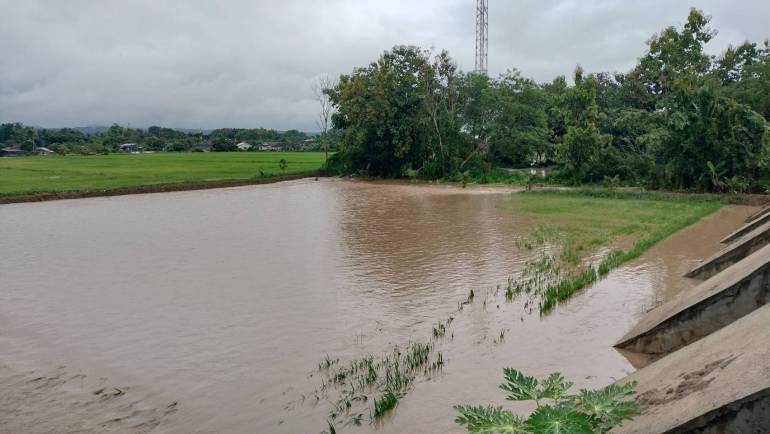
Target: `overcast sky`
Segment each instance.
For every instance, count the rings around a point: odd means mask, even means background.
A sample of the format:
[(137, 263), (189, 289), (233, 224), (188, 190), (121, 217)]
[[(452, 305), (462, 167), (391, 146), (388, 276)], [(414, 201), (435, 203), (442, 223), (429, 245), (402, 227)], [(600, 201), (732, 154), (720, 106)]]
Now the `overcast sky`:
[[(475, 0), (0, 0), (0, 122), (15, 121), (49, 127), (122, 124), (137, 127), (155, 125), (188, 128), (242, 127), (313, 130), (316, 107), (310, 85), (322, 75), (336, 76), (375, 60), (382, 51), (400, 43), (448, 49), (463, 70), (472, 70), (474, 58)], [(721, 32), (708, 48), (713, 54), (747, 39), (758, 42), (770, 37), (770, 0), (490, 0), (490, 73), (496, 75), (512, 67), (541, 82), (559, 75), (569, 75), (578, 62), (588, 71), (627, 71), (643, 53), (649, 36), (668, 25), (681, 25), (692, 5), (713, 16), (712, 26)]]

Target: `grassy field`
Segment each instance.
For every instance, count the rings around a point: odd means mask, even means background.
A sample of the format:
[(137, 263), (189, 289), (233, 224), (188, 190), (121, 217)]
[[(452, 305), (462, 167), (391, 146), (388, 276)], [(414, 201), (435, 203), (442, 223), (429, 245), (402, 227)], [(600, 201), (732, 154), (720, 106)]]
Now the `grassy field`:
[[(651, 247), (678, 231), (719, 210), (723, 203), (714, 197), (679, 196), (651, 193), (613, 193), (606, 190), (591, 191), (550, 191), (513, 194), (507, 205), (516, 212), (530, 216), (539, 224), (522, 244), (529, 249), (556, 246), (555, 251), (544, 249), (540, 257), (528, 265), (520, 279), (510, 281), (507, 290), (508, 299), (523, 295), (533, 296), (542, 313), (546, 313), (578, 291), (591, 284), (617, 267), (640, 256)], [(586, 261), (602, 251), (599, 260)]]
[[(281, 176), (308, 174), (320, 169), (324, 160), (324, 153), (294, 152), (244, 152), (240, 153), (179, 153), (119, 154), (92, 156), (56, 156), (0, 158), (0, 197), (26, 196), (40, 194), (66, 192), (85, 192), (127, 189), (135, 187), (169, 184), (202, 183), (215, 181), (260, 179)], [(287, 163), (286, 169), (282, 171), (278, 163), (284, 158)]]

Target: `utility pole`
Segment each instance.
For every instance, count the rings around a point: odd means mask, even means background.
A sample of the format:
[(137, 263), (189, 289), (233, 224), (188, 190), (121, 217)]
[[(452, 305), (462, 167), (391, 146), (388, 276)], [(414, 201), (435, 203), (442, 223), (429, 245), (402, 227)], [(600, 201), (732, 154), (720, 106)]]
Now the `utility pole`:
[(476, 15), (476, 48), (475, 71), (478, 73), (486, 75), (488, 72), (488, 0), (477, 0)]

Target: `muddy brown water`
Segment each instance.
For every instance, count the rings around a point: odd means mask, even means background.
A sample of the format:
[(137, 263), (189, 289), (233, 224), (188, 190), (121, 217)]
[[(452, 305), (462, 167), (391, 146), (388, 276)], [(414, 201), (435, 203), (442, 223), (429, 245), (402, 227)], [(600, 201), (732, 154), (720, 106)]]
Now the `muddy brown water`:
[[(681, 277), (694, 263), (716, 251), (719, 239), (734, 228), (755, 208), (732, 206), (673, 236), (634, 262), (619, 269), (548, 316), (528, 315), (520, 303), (506, 304), (490, 294), (535, 253), (517, 248), (516, 241), (526, 237), (536, 222), (503, 206), (511, 191), (503, 188), (461, 188), (332, 180), (303, 180), (262, 186), (0, 206), (0, 432), (69, 432), (317, 433), (324, 429), (330, 405), (307, 398), (320, 383), (316, 367), (326, 354), (346, 360), (430, 337), (432, 325), (450, 315), (472, 287), (478, 299), (455, 316), (451, 338), (437, 344), (447, 361), (443, 371), (419, 380), (393, 413), (379, 423), (340, 429), (360, 433), (463, 432), (454, 422), (453, 404), (505, 404), (504, 395), (498, 388), (504, 366), (541, 376), (558, 370), (581, 387), (602, 387), (636, 368), (611, 346), (651, 307), (695, 283)], [(494, 341), (506, 329), (504, 341)]]

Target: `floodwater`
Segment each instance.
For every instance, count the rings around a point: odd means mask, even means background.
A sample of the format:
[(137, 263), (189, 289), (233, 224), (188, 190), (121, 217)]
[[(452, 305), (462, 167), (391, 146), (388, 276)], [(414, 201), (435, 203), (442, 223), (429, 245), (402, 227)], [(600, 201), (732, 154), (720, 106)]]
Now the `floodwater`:
[(752, 208), (730, 206), (657, 246), (640, 259), (617, 270), (546, 317), (527, 314), (521, 303), (505, 303), (492, 291), (536, 254), (516, 246), (537, 223), (503, 206), (511, 190), (328, 180), (304, 180), (262, 186), (0, 206), (0, 432), (70, 432), (317, 433), (325, 429), (330, 404), (306, 399), (320, 384), (316, 366), (327, 354), (345, 360), (430, 338), (433, 324), (455, 312), (472, 287), (477, 301), (454, 314), (450, 338), (439, 344), (446, 363), (442, 371), (418, 381), (392, 414), (379, 423), (337, 430), (366, 433), (463, 432), (454, 422), (453, 404), (504, 404), (504, 395), (497, 387), (507, 366), (540, 377), (559, 370), (579, 387), (601, 387), (635, 370), (631, 363), (611, 347), (645, 310), (694, 284), (679, 276), (718, 248), (718, 239), (739, 225)]

